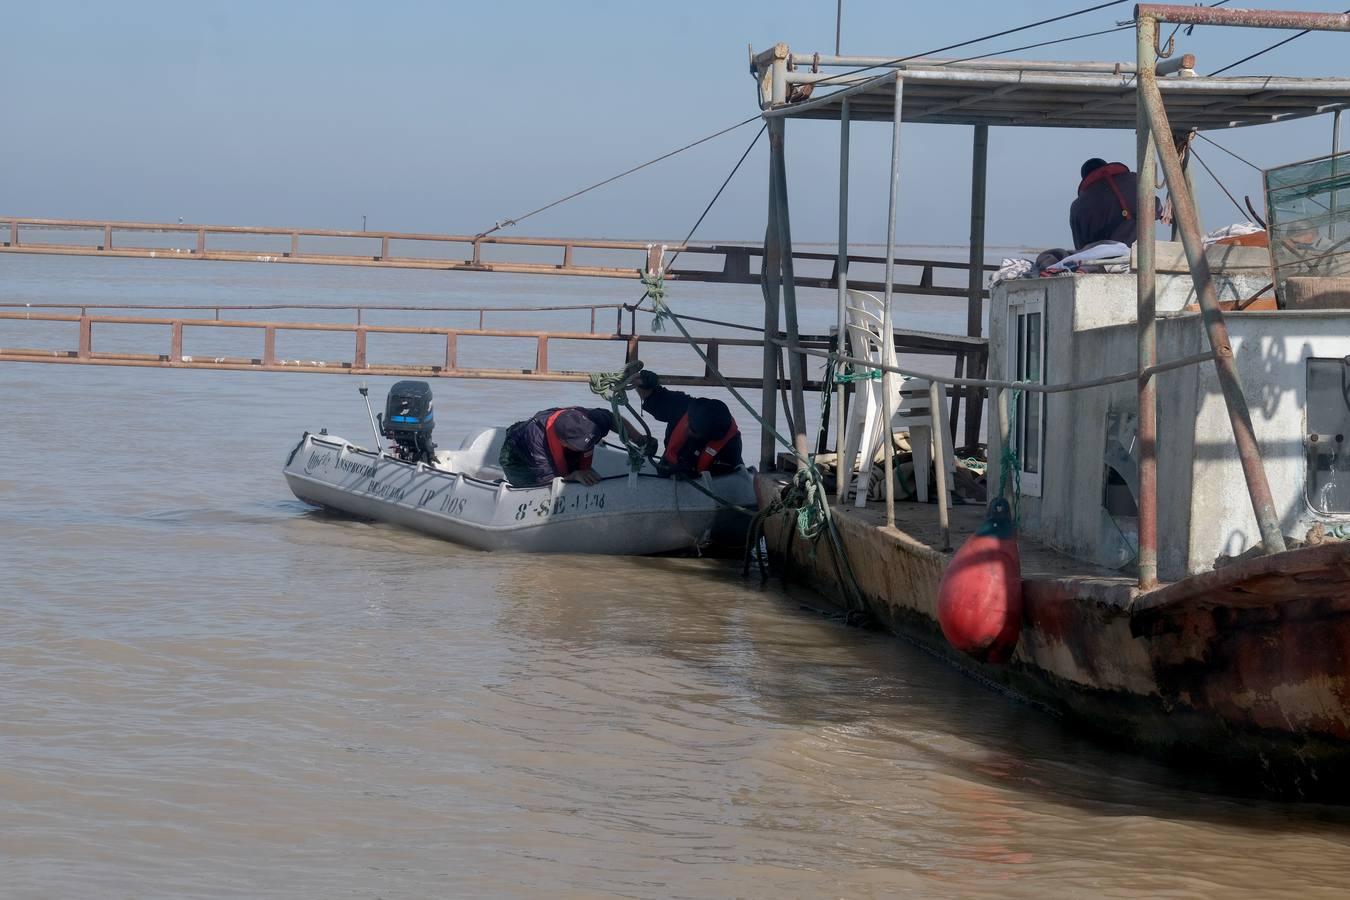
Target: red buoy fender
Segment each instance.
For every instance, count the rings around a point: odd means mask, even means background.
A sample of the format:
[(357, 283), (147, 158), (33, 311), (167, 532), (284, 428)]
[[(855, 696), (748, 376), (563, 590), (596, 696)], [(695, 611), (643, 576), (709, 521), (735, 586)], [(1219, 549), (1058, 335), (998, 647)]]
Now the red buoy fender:
[(985, 521), (954, 555), (940, 583), (938, 597), (938, 619), (944, 636), (954, 648), (983, 661), (1002, 663), (1010, 658), (1019, 637), (1022, 615), (1022, 600), (1019, 553), (1010, 509), (1006, 499), (995, 500)]

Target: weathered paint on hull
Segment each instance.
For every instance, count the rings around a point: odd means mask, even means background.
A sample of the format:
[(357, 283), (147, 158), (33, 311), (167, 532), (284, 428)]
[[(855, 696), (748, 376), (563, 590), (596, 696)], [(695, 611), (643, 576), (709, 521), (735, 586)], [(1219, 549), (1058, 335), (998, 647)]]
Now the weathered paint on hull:
[[(1350, 543), (1326, 545), (1245, 562), (1140, 595), (1129, 578), (1061, 575), (1025, 578), (1022, 635), (1010, 665), (985, 665), (957, 652), (944, 641), (936, 621), (937, 588), (948, 557), (901, 530), (883, 528), (845, 510), (835, 516), (853, 572), (871, 615), (889, 630), (917, 642), (966, 669), (1048, 709), (1144, 751), (1224, 777), (1242, 789), (1316, 800), (1350, 800)], [(782, 517), (765, 524), (771, 549), (789, 546), (793, 566), (829, 597), (845, 597), (827, 541), (805, 548), (800, 541), (788, 542)], [(761, 502), (772, 482), (760, 480)]]

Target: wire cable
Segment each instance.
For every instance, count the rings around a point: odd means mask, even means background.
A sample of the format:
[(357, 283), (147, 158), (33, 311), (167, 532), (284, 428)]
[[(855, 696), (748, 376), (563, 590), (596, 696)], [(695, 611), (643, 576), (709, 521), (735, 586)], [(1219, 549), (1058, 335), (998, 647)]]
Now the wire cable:
[[(479, 238), (488, 236), (503, 228), (512, 226), (533, 216), (697, 146), (761, 118), (758, 114), (741, 121), (598, 182), (587, 186), (521, 215), (497, 221), (492, 227), (477, 234)], [(889, 67), (914, 59), (932, 55), (1072, 18), (1127, 2), (1127, 0), (1110, 0), (1088, 7), (931, 50), (836, 74), (814, 84), (831, 84), (842, 78), (879, 68)], [(1071, 40), (1078, 37), (1062, 39)]]
[(984, 59), (1041, 47), (1049, 46), (1127, 30), (1132, 30), (1136, 27), (1132, 24), (1092, 32), (1068, 36), (1052, 40), (987, 53), (944, 62), (944, 66)]
[(901, 57), (839, 73), (812, 83), (816, 85), (831, 84), (842, 78), (881, 68), (892, 67), (902, 63), (993, 39), (999, 37), (1020, 32), (1121, 4), (1127, 0), (1109, 0), (1109, 1), (1041, 20), (919, 53)]
[(1192, 145), (1187, 151), (1201, 166), (1219, 187), (1238, 210), (1240, 215), (1249, 222), (1251, 217), (1217, 176), (1197, 153)]
[[(694, 224), (688, 232), (681, 245), (687, 245), (703, 222), (762, 136), (767, 129), (767, 123), (765, 123), (723, 181)], [(631, 306), (625, 304), (624, 309), (633, 312), (642, 310), (642, 303), (649, 295), (651, 291), (644, 291), (643, 295)], [(681, 251), (677, 250), (672, 256), (669, 263), (662, 266), (668, 270), (672, 268)], [(674, 316), (673, 312), (667, 311), (665, 315)], [(748, 326), (731, 326), (735, 327), (748, 328)]]
[[(1284, 39), (1251, 54), (1209, 74), (1212, 77), (1228, 71), (1246, 62), (1250, 61), (1309, 33), (1315, 29), (1304, 29)], [(1345, 9), (1342, 14), (1350, 14), (1350, 9)]]
[(761, 118), (757, 114), (739, 122), (696, 140), (603, 180), (590, 185), (521, 215), (496, 222), (493, 227), (478, 234), (477, 237), (485, 237), (505, 227), (509, 227), (556, 206), (620, 179), (687, 150), (712, 140)]
[[(1097, 31), (1073, 35), (1014, 48), (1010, 48), (979, 55), (946, 61), (942, 65), (950, 65), (1004, 55), (1088, 38), (1128, 30), (1132, 30), (1137, 26), (1133, 22)], [(1207, 5), (1212, 8), (1230, 2), (1230, 0), (1218, 0)], [(1171, 36), (1177, 34), (1175, 28)], [(1183, 26), (1177, 25), (1178, 29)]]
[(1253, 163), (1214, 141), (1202, 132), (1196, 132), (1196, 136), (1206, 141), (1228, 155), (1257, 171), (1264, 171), (1261, 167)]
[[(1182, 29), (1183, 24), (1177, 23), (1168, 37), (1167, 42), (1170, 45), (1178, 32)], [(1188, 37), (1192, 35), (1196, 25), (1193, 24), (1184, 26)], [(1209, 4), (1210, 8), (1218, 7), (1230, 1), (1228, 0), (1217, 0), (1217, 2)]]
[[(715, 193), (682, 242), (686, 246), (718, 200), (767, 129), (767, 123), (765, 123), (748, 146)], [(673, 266), (674, 261), (678, 258), (680, 251), (677, 250), (672, 256), (669, 265)]]

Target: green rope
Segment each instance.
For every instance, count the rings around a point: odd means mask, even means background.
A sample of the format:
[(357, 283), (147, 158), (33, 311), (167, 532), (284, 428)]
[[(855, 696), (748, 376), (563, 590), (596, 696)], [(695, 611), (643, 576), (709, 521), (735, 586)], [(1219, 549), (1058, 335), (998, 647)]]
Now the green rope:
[(861, 372), (856, 372), (852, 373), (846, 372), (837, 373), (834, 377), (835, 384), (843, 384), (873, 380), (879, 380), (884, 377), (884, 373), (878, 369), (871, 369)]
[[(798, 470), (777, 499), (760, 512), (752, 523), (747, 542), (746, 565), (747, 573), (751, 548), (758, 545), (763, 528), (763, 520), (776, 513), (795, 514), (797, 529), (803, 536), (814, 541), (823, 534), (829, 538), (836, 563), (840, 568), (840, 580), (846, 591), (851, 612), (863, 613), (865, 605), (843, 543), (834, 522), (819, 471), (811, 457), (798, 455)], [(658, 322), (671, 321), (717, 380), (747, 411), (761, 428), (787, 449), (795, 451), (795, 445), (776, 430), (767, 425), (760, 414), (718, 369), (665, 301), (664, 279), (659, 273), (653, 276), (640, 272), (648, 296), (652, 297), (657, 316), (653, 321), (653, 330), (658, 330)], [(654, 287), (660, 296), (652, 295)], [(809, 482), (809, 489), (802, 485)]]
[(645, 431), (644, 445), (653, 436), (644, 418), (634, 410), (627, 396), (627, 389), (632, 381), (643, 368), (641, 360), (633, 360), (620, 372), (594, 373), (589, 374), (590, 391), (609, 400), (614, 419), (616, 431), (628, 454), (628, 464), (631, 472), (640, 471), (649, 458), (644, 447), (637, 444), (628, 436), (624, 418), (620, 412), (620, 407), (632, 412)]
[(666, 291), (663, 272), (649, 273), (639, 268), (640, 280), (646, 292), (643, 299), (650, 298), (652, 302), (653, 308), (655, 314), (652, 323), (652, 329), (655, 333), (664, 331), (664, 323), (673, 316), (665, 299)]

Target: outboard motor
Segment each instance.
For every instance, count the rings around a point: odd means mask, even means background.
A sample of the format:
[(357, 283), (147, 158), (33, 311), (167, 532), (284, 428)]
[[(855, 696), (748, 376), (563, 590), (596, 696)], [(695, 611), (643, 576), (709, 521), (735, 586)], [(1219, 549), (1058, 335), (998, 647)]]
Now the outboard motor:
[(382, 423), (384, 435), (395, 443), (394, 455), (403, 461), (434, 463), (435, 446), (431, 439), (434, 426), (431, 388), (426, 382), (406, 380), (394, 383), (388, 394)]

